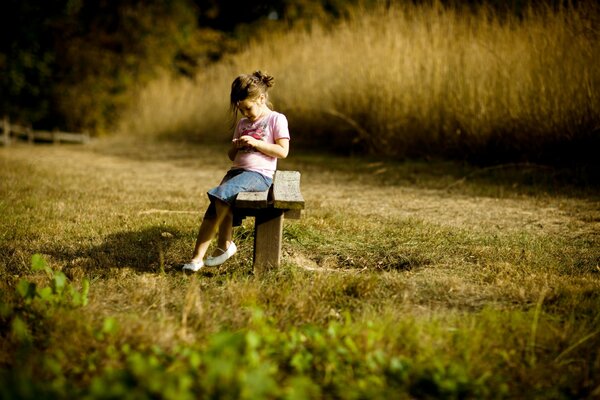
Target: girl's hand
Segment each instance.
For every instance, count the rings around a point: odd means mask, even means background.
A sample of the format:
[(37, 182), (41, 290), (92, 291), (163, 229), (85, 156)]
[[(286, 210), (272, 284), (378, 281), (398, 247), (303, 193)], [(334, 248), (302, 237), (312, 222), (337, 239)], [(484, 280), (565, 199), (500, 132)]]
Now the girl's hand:
[(239, 140), (241, 139), (233, 139), (232, 142), (232, 148), (236, 150), (238, 150), (244, 147), (244, 144)]
[(246, 135), (232, 141), (232, 148), (229, 154), (229, 158), (233, 160), (239, 149), (246, 148), (253, 148), (269, 156), (279, 158), (286, 158), (289, 151), (289, 139), (285, 138), (277, 139), (275, 144), (269, 144), (265, 142)]
[(237, 148), (244, 148), (246, 147), (255, 148), (259, 145), (258, 144), (260, 141), (248, 135), (244, 135), (239, 138), (235, 141)]

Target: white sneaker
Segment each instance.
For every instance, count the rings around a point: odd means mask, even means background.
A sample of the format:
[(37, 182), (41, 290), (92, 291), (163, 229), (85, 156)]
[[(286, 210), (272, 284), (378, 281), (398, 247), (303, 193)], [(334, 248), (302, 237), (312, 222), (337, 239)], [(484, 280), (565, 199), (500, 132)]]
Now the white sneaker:
[(185, 270), (189, 270), (195, 272), (201, 269), (204, 265), (203, 261), (201, 260), (197, 261), (191, 261), (191, 262), (184, 265), (182, 269)]
[(216, 266), (222, 264), (228, 259), (236, 253), (237, 249), (237, 248), (234, 242), (231, 242), (227, 250), (225, 251), (221, 249), (218, 249), (224, 252), (220, 255), (215, 257), (208, 257), (205, 261), (205, 265), (210, 266)]

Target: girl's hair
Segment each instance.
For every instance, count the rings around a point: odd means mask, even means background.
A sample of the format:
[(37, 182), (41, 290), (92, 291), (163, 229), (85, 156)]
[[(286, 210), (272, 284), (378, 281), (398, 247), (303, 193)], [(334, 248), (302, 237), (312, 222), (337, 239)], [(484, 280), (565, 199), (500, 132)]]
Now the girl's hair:
[(268, 101), (268, 91), (274, 84), (274, 77), (260, 71), (256, 71), (251, 74), (244, 74), (237, 77), (233, 82), (231, 86), (230, 101), (230, 108), (235, 120), (237, 118), (238, 104), (241, 101), (248, 99), (253, 100), (258, 98), (261, 94), (265, 95), (269, 107), (273, 107)]

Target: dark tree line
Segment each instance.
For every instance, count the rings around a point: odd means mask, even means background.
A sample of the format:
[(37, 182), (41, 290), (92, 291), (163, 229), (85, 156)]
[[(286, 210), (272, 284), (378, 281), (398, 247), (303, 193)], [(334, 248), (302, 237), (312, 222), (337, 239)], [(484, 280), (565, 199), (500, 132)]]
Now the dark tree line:
[[(388, 5), (395, 0), (261, 0), (254, 1), (226, 0), (63, 0), (3, 0), (0, 5), (0, 113), (9, 115), (12, 119), (45, 128), (86, 129), (93, 131), (109, 130), (121, 111), (130, 102), (135, 89), (163, 71), (190, 77), (208, 64), (219, 60), (223, 54), (236, 51), (245, 40), (264, 25), (271, 29), (288, 29), (307, 20), (343, 18), (349, 9), (359, 3), (366, 7), (378, 4)], [(526, 0), (497, 2), (518, 9)], [(268, 19), (270, 24), (261, 24)]]
[(293, 19), (320, 17), (326, 14), (336, 16), (349, 3), (341, 0), (317, 1), (265, 0), (252, 2), (232, 0), (119, 0), (84, 0), (4, 0), (0, 6), (0, 113), (10, 115), (12, 119), (48, 128), (107, 130), (130, 100), (132, 91), (162, 71), (193, 77), (198, 69), (217, 60), (225, 53), (235, 51), (253, 30), (258, 21), (269, 18), (276, 19), (283, 25)]

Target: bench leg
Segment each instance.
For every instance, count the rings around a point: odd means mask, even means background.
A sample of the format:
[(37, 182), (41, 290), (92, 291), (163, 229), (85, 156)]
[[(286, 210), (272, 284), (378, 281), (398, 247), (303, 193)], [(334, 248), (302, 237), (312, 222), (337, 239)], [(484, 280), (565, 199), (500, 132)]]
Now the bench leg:
[(279, 267), (280, 263), (283, 222), (283, 210), (273, 209), (268, 209), (261, 212), (256, 216), (255, 225), (254, 256), (254, 271), (255, 275), (259, 275), (266, 270)]

